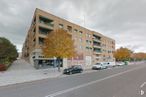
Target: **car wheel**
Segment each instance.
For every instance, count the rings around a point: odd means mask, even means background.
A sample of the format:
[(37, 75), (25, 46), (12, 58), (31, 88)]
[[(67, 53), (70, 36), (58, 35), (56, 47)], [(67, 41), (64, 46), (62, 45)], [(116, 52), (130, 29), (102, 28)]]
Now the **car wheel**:
[(73, 74), (71, 73), (73, 72), (69, 72), (69, 75)]

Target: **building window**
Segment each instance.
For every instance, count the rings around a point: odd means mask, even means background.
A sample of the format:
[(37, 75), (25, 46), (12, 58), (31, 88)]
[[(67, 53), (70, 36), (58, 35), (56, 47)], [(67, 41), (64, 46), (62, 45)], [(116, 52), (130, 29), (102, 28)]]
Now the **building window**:
[(89, 40), (86, 40), (87, 45), (88, 44), (91, 44), (93, 42)]
[(92, 47), (88, 47), (88, 46), (85, 48), (89, 51), (93, 50), (92, 49)]
[(76, 29), (74, 29), (74, 32), (78, 32), (78, 30)]
[(79, 32), (81, 36), (83, 32), (81, 31), (79, 31)]
[(36, 33), (36, 28), (34, 28), (32, 34), (33, 32), (33, 37)]
[(59, 24), (59, 28), (63, 29), (61, 28), (63, 28), (63, 24)]
[(39, 27), (39, 33), (45, 35), (46, 35), (52, 31), (52, 30), (47, 29), (42, 27)]
[(90, 47), (86, 47), (87, 51), (89, 48)]
[(39, 37), (39, 45), (44, 45), (44, 38)]
[(71, 26), (67, 26), (67, 30), (70, 32), (72, 32), (72, 27)]

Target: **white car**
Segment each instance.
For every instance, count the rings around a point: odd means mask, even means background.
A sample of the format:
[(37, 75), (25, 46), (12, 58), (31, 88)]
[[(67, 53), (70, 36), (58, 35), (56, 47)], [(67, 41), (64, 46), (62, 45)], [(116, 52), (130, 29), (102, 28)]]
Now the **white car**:
[(116, 66), (121, 66), (125, 65), (124, 62), (120, 62), (116, 63)]
[(94, 70), (98, 70), (105, 69), (107, 68), (107, 64), (101, 63), (96, 63), (96, 64), (92, 66), (93, 71)]

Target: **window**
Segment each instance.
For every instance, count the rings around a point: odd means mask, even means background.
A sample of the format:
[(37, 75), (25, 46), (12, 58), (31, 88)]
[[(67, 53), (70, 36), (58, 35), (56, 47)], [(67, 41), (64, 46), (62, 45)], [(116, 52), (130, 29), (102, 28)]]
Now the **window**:
[(86, 40), (87, 45), (88, 44), (91, 44), (93, 42), (89, 40)]
[(81, 31), (79, 31), (79, 32), (81, 36), (83, 32)]
[(46, 35), (52, 31), (52, 30), (47, 29), (42, 27), (39, 27), (39, 34), (41, 34)]
[(89, 47), (86, 47), (86, 49), (89, 49)]
[(75, 29), (74, 28), (74, 32), (77, 32), (79, 30)]
[(59, 28), (63, 29), (61, 28), (63, 28), (63, 24), (59, 24)]
[(71, 26), (67, 26), (67, 30), (70, 32), (72, 32), (72, 27)]
[(44, 44), (44, 38), (39, 37), (39, 44), (42, 45)]
[(86, 34), (86, 37), (91, 37), (91, 35), (90, 34)]
[(88, 43), (88, 40), (85, 41)]
[(33, 36), (34, 36), (36, 32), (36, 28), (34, 28), (32, 34), (33, 32)]

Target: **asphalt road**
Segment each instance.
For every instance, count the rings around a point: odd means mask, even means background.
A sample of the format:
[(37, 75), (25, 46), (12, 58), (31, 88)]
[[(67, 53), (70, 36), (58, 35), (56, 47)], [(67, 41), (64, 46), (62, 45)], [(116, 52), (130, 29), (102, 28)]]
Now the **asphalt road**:
[(26, 83), (19, 84), (0, 87), (0, 97), (146, 97), (146, 71), (146, 64), (140, 64), (138, 65), (123, 66), (121, 67), (108, 69), (104, 70), (100, 70), (88, 73), (82, 74), (77, 74), (69, 76), (63, 76), (56, 78), (48, 79), (37, 81)]

